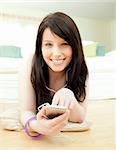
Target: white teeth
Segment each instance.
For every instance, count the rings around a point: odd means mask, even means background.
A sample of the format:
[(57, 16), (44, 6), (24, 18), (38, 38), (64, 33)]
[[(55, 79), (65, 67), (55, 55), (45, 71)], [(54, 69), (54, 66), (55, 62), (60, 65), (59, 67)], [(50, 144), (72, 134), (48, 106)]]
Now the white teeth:
[(52, 62), (56, 65), (61, 65), (63, 62), (63, 60), (52, 60)]

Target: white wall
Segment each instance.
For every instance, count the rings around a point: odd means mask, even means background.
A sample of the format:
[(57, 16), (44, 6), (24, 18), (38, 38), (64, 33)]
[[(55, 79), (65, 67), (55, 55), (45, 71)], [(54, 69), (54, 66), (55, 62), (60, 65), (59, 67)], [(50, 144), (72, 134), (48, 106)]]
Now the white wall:
[(20, 23), (20, 20), (16, 21), (12, 20), (4, 20), (0, 19), (0, 45), (14, 45), (20, 47), (22, 52), (23, 57), (25, 57), (33, 51), (35, 50), (35, 44), (37, 31), (37, 27), (35, 23), (29, 22), (31, 23), (24, 21), (26, 22), (22, 21), (24, 22), (21, 21)]
[(23, 31), (20, 24), (15, 22), (14, 23), (10, 22), (0, 21), (0, 45), (8, 45), (12, 44), (18, 46), (20, 46), (22, 42), (22, 38), (23, 34), (22, 36)]
[[(13, 18), (7, 19), (4, 21), (1, 20), (3, 19), (0, 19), (0, 45), (5, 44), (13, 44), (21, 47), (23, 55), (24, 56), (28, 55), (30, 52), (35, 50), (35, 42), (36, 38), (37, 30), (39, 24), (42, 19), (42, 17), (40, 17), (40, 20), (34, 22), (34, 21), (30, 20), (30, 22), (26, 20), (20, 21), (22, 20), (18, 19), (16, 21), (16, 17), (14, 21), (13, 22)], [(82, 18), (73, 18), (77, 24), (78, 28), (79, 28), (82, 39), (83, 40), (89, 40), (97, 42), (106, 47), (106, 51), (110, 51), (111, 50), (116, 49), (116, 41), (115, 43), (116, 35), (116, 20), (110, 22), (108, 21), (104, 21), (92, 19)]]
[[(111, 51), (109, 50), (115, 49), (116, 45), (115, 47), (116, 42), (115, 44), (114, 39), (115, 41), (114, 34), (114, 21), (112, 21), (112, 23), (109, 21), (105, 21), (92, 19), (82, 18), (79, 18), (75, 19), (76, 22), (81, 34), (82, 39), (84, 40), (88, 40), (97, 42), (101, 45), (105, 46), (106, 50), (107, 51)], [(113, 28), (111, 27), (112, 24)], [(112, 30), (110, 29), (112, 28)]]
[(111, 42), (111, 46), (112, 50), (116, 49), (116, 19), (114, 20), (110, 23), (110, 25), (111, 37), (110, 36)]

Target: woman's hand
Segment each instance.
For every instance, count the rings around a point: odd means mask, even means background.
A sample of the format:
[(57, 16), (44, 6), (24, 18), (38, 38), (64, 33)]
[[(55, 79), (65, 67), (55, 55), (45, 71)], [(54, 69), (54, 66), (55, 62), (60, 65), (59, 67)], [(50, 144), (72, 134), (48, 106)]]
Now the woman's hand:
[(42, 109), (38, 112), (37, 117), (36, 125), (37, 129), (37, 132), (42, 134), (49, 135), (54, 135), (60, 132), (65, 125), (67, 124), (69, 116), (70, 111), (68, 110), (63, 114), (59, 116), (52, 119), (48, 119), (46, 116), (46, 107), (42, 107)]
[(76, 106), (78, 102), (77, 101), (74, 95), (74, 94), (70, 89), (66, 88), (61, 88), (63, 89), (58, 90), (55, 94), (52, 101), (52, 105), (58, 105), (65, 106), (69, 109), (71, 109), (69, 110), (75, 109)]
[(76, 99), (73, 92), (69, 89), (67, 88), (63, 88), (59, 90), (55, 93), (55, 94), (52, 101), (52, 105), (59, 105), (67, 107), (70, 111), (69, 121), (76, 122), (82, 122), (84, 118), (85, 114), (85, 109)]

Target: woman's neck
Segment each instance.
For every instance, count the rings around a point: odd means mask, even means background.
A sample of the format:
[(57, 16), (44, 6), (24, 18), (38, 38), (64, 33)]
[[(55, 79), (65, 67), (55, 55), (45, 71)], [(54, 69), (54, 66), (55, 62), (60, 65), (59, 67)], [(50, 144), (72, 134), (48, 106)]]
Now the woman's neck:
[(65, 72), (59, 72), (61, 73), (57, 72), (49, 71), (49, 88), (50, 88), (56, 91), (60, 89), (61, 88), (63, 88), (66, 83), (66, 76)]

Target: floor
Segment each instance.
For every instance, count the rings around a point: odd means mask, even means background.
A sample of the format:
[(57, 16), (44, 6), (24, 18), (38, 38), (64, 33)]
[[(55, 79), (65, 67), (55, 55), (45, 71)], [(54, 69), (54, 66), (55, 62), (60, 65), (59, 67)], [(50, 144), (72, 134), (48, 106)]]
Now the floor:
[[(58, 149), (65, 150), (71, 150), (69, 149), (76, 150), (79, 146), (79, 150), (101, 150), (99, 149), (106, 150), (115, 150), (116, 143), (115, 138), (116, 140), (116, 117), (115, 113), (116, 107), (116, 99), (110, 99), (108, 100), (91, 100), (88, 105), (88, 109), (87, 116), (90, 121), (92, 121), (92, 125), (89, 131), (85, 132), (64, 132), (60, 135), (52, 138), (48, 136), (43, 139), (45, 140), (31, 140), (26, 137), (23, 132), (9, 132), (4, 130), (0, 130), (0, 143), (3, 143), (0, 145), (0, 149), (7, 150), (20, 150), (18, 149), (25, 150), (36, 150), (34, 149), (50, 150), (55, 149), (60, 150)], [(6, 104), (0, 104), (0, 109), (1, 111), (17, 105), (15, 102), (15, 104), (9, 103), (8, 105)], [(7, 145), (6, 143), (7, 140)]]

